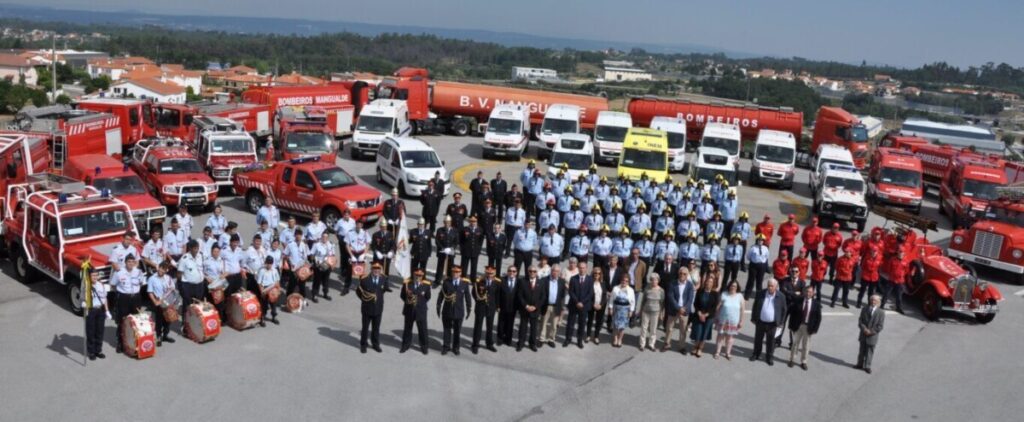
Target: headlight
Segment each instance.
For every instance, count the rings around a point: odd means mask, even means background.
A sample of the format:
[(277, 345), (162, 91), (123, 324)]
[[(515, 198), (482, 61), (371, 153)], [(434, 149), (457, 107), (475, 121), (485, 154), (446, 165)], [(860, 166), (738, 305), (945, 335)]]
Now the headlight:
[(971, 218), (975, 218), (977, 215), (977, 213), (972, 209), (968, 211), (968, 214)]
[(346, 200), (346, 206), (351, 209), (356, 208), (357, 208), (357, 202), (352, 200)]
[(419, 183), (422, 181), (414, 175), (412, 174), (407, 174), (407, 180), (411, 183)]
[(963, 238), (962, 236), (958, 235), (957, 235), (953, 237), (953, 242), (956, 244), (962, 244), (964, 239)]
[(1013, 258), (1018, 259), (1024, 257), (1024, 251), (1023, 251), (1019, 249), (1014, 249), (1012, 252), (1012, 254)]
[(178, 192), (178, 187), (173, 185), (163, 186), (163, 192), (169, 194), (174, 194)]
[(887, 200), (889, 199), (889, 195), (882, 192), (876, 192), (876, 197), (880, 199)]
[(205, 187), (204, 188), (207, 193), (215, 192), (218, 190), (218, 186), (215, 184), (208, 184), (203, 186)]
[(824, 208), (827, 210), (831, 210), (832, 208), (832, 203), (825, 203)]
[(857, 214), (860, 215), (865, 215), (867, 210), (865, 209), (867, 208), (859, 207), (857, 210)]

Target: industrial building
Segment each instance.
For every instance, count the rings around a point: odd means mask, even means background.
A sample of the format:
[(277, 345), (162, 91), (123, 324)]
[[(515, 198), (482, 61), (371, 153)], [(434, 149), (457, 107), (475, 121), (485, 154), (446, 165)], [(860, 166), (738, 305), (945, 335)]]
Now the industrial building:
[(511, 78), (514, 81), (523, 81), (532, 82), (542, 80), (558, 80), (558, 75), (557, 71), (550, 69), (525, 67), (513, 66)]
[(604, 67), (604, 80), (607, 82), (634, 81), (649, 81), (653, 79), (652, 73), (639, 69), (615, 67)]

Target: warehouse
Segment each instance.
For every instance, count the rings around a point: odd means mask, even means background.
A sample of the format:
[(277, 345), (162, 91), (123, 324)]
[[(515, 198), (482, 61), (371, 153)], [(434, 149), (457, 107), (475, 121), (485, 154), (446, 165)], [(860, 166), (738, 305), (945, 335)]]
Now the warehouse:
[(641, 69), (614, 67), (605, 67), (604, 80), (608, 82), (631, 81), (649, 81), (653, 79), (652, 74)]

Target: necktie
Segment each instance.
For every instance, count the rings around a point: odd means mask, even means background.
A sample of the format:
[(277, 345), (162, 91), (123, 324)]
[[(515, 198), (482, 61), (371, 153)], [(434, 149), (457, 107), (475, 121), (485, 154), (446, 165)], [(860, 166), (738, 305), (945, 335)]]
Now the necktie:
[(812, 299), (808, 299), (805, 301), (804, 312), (804, 321), (805, 323), (809, 323), (809, 313), (811, 305), (810, 300)]

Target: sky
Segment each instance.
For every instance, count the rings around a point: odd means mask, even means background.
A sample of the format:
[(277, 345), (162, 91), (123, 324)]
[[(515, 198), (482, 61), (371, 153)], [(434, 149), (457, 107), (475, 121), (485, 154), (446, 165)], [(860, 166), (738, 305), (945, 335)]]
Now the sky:
[(1024, 2), (1017, 0), (853, 0), (849, 1), (819, 0), (720, 0), (710, 1), (656, 0), (365, 0), (244, 0), (222, 1), (196, 0), (155, 1), (121, 0), (1, 0), (12, 3), (73, 9), (134, 11), (165, 14), (194, 14), (293, 18), (463, 29), (480, 29), (555, 37), (664, 44), (695, 44), (728, 51), (785, 57), (797, 56), (812, 59), (915, 67), (940, 60), (960, 66), (1005, 62), (1024, 67), (1024, 44), (1019, 29), (1024, 13)]

